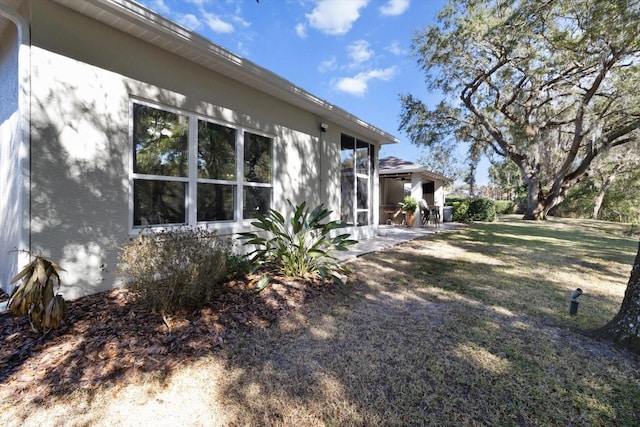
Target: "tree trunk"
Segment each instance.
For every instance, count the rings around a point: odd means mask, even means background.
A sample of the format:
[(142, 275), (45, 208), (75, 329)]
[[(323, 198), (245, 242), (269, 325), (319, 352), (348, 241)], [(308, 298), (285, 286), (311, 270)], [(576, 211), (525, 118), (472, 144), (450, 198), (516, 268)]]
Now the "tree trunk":
[(622, 304), (618, 313), (608, 324), (596, 332), (601, 337), (613, 340), (636, 353), (640, 353), (640, 242), (638, 252), (635, 258), (630, 277), (627, 286)]
[(593, 219), (597, 219), (605, 196), (608, 190), (611, 186), (616, 178), (617, 171), (621, 165), (617, 164), (619, 165), (614, 166), (613, 170), (604, 182), (594, 200), (594, 205), (591, 218)]
[(546, 212), (542, 203), (539, 185), (539, 180), (536, 176), (525, 179), (525, 183), (527, 187), (527, 202), (525, 207), (524, 220), (541, 220), (546, 219)]

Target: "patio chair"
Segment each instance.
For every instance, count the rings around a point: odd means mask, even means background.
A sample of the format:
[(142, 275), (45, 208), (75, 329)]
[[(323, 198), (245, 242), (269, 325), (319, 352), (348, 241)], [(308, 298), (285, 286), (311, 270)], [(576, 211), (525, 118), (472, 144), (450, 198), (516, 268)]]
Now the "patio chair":
[(421, 198), (420, 203), (420, 207), (422, 223), (422, 227), (425, 227), (429, 225), (430, 209), (428, 204), (426, 200)]
[(432, 207), (429, 206), (426, 200), (422, 199), (420, 202), (422, 221), (422, 226), (427, 227), (431, 222), (438, 229), (440, 225), (440, 210), (438, 206)]

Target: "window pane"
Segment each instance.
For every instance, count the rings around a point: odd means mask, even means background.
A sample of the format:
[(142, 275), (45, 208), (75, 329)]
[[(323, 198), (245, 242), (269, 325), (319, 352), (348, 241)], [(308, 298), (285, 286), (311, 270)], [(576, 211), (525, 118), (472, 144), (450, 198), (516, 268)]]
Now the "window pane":
[(234, 214), (235, 186), (231, 185), (211, 184), (199, 183), (197, 186), (198, 193), (197, 198), (197, 221), (222, 221), (234, 219)]
[(368, 209), (369, 191), (369, 178), (363, 178), (357, 177), (357, 209)]
[(185, 205), (186, 183), (179, 182), (148, 180), (134, 180), (134, 226), (141, 226), (167, 224), (182, 224), (186, 223), (186, 212)]
[(369, 224), (369, 218), (368, 211), (366, 212), (358, 212), (357, 217), (358, 222), (357, 223), (358, 226), (364, 226)]
[(370, 160), (369, 151), (369, 144), (361, 141), (357, 141), (357, 146), (355, 155), (356, 159), (356, 165), (357, 173), (362, 174), (367, 174), (368, 176), (369, 170), (369, 158)]
[(271, 188), (257, 187), (244, 187), (244, 203), (243, 218), (247, 219), (254, 218), (256, 214), (267, 215), (271, 202)]
[(354, 210), (353, 206), (355, 193), (354, 183), (354, 179), (351, 172), (347, 174), (343, 173), (341, 179), (341, 221), (346, 224), (354, 224)]
[(355, 138), (342, 134), (341, 139), (341, 221), (346, 224), (354, 224), (355, 218), (354, 205), (355, 193), (354, 168)]
[(198, 177), (203, 178), (223, 180), (235, 180), (236, 176), (236, 133), (235, 129), (212, 123), (203, 121), (198, 121)]
[(188, 117), (181, 115), (134, 103), (133, 132), (135, 149), (134, 154), (134, 173), (157, 175), (186, 177), (188, 173)]
[(272, 179), (272, 139), (246, 132), (244, 133), (244, 179), (248, 182), (271, 183)]

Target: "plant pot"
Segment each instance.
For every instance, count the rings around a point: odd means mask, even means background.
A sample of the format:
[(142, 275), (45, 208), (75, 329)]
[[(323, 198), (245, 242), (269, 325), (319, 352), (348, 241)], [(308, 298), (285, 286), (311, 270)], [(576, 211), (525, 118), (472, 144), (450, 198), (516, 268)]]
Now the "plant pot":
[(409, 227), (413, 227), (415, 222), (415, 213), (413, 212), (406, 212), (405, 217), (405, 222), (408, 228)]

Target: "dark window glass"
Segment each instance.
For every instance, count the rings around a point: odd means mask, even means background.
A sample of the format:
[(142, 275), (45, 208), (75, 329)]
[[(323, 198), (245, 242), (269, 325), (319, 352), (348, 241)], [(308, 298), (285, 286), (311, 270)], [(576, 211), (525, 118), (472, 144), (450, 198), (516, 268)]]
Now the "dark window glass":
[(197, 221), (222, 221), (234, 219), (235, 186), (231, 185), (211, 184), (200, 183), (197, 185), (198, 193)]
[(369, 144), (358, 140), (356, 149), (355, 153), (356, 161), (356, 169), (358, 174), (364, 174), (368, 175), (370, 166)]
[(202, 178), (222, 180), (235, 180), (236, 176), (236, 133), (235, 129), (230, 128), (213, 123), (202, 121), (198, 121), (198, 177)]
[(244, 187), (244, 201), (243, 218), (248, 219), (255, 218), (256, 214), (266, 215), (267, 214), (271, 204), (271, 188), (257, 187)]
[(368, 209), (369, 193), (369, 178), (364, 178), (358, 177), (357, 180), (358, 187), (357, 188), (357, 209)]
[(368, 225), (369, 223), (369, 217), (368, 212), (358, 212), (357, 217), (357, 225), (360, 226)]
[(272, 142), (271, 138), (260, 136), (249, 132), (245, 132), (244, 137), (244, 179), (248, 182), (271, 183), (272, 177)]
[(181, 177), (186, 177), (188, 173), (188, 117), (177, 114), (134, 103), (133, 111), (134, 163), (134, 172), (141, 174)]
[(154, 180), (144, 180), (136, 179), (134, 182), (134, 226), (141, 226), (171, 224), (182, 224), (186, 223), (185, 197), (187, 184), (182, 182), (178, 182)]

